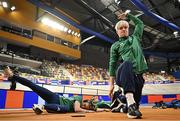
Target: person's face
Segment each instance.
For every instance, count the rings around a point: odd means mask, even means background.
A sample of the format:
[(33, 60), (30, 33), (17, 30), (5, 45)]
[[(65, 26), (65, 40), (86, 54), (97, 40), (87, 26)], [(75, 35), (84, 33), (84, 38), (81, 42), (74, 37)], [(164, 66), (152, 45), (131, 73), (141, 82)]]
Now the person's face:
[(119, 37), (125, 37), (129, 36), (129, 26), (128, 22), (124, 21), (122, 21), (119, 25), (116, 31)]
[(83, 102), (82, 104), (82, 108), (85, 109), (89, 110), (90, 108), (90, 104), (87, 102)]

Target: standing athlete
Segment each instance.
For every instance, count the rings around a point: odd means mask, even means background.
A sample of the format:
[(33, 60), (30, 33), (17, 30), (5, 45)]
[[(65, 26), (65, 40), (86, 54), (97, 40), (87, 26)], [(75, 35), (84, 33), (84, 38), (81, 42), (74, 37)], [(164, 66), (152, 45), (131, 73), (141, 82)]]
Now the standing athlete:
[[(139, 103), (141, 98), (143, 85), (144, 85), (143, 73), (148, 69), (146, 61), (141, 48), (140, 42), (142, 37), (143, 31), (144, 26), (142, 21), (138, 18), (134, 16), (127, 12), (122, 13), (118, 16), (121, 20), (116, 24), (115, 28), (118, 35), (120, 39), (111, 46), (110, 57), (109, 67), (110, 79), (110, 86), (109, 95), (111, 98), (113, 93), (114, 87), (114, 80), (118, 86), (123, 88), (125, 97), (126, 97), (128, 108), (128, 112), (127, 114), (128, 118), (141, 118), (142, 114), (139, 110)], [(129, 24), (125, 19), (131, 20), (135, 25), (135, 28), (133, 34), (129, 36)], [(116, 63), (121, 61), (122, 62), (118, 68), (119, 69), (116, 69), (117, 65), (118, 64)]]

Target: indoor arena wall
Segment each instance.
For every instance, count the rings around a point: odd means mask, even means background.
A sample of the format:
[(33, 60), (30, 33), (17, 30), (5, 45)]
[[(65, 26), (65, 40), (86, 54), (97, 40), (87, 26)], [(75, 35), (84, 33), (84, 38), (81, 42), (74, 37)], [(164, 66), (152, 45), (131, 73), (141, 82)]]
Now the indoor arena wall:
[[(0, 90), (0, 107), (1, 109), (18, 108), (31, 108), (34, 103), (45, 104), (45, 101), (36, 94), (33, 92), (28, 88), (20, 84), (17, 84), (17, 91), (13, 91), (9, 90), (9, 87), (10, 83), (6, 82), (5, 83), (1, 83)], [(40, 83), (40, 86), (42, 86), (48, 89), (66, 97), (70, 97), (73, 96), (78, 95), (82, 96), (83, 99), (90, 99), (94, 96), (100, 100), (109, 101), (110, 101), (110, 98), (108, 96), (108, 91), (103, 89), (108, 89), (107, 87), (103, 86), (88, 86), (88, 89), (86, 86), (80, 87), (82, 86), (60, 86), (42, 85)], [(141, 104), (152, 104), (152, 103), (161, 101), (168, 102), (172, 101), (174, 99), (180, 99), (180, 93), (178, 93), (168, 92), (168, 89), (167, 84), (164, 88), (163, 85), (156, 86), (158, 85), (153, 86), (159, 88), (162, 92), (162, 94), (160, 94), (160, 91), (155, 93), (155, 91), (153, 94), (153, 90), (155, 90), (157, 89), (153, 89), (152, 86), (148, 87), (147, 86), (146, 84), (143, 91), (143, 95), (141, 99)], [(148, 90), (150, 89), (151, 91), (144, 91), (144, 90)], [(180, 85), (176, 84), (177, 88)], [(170, 85), (173, 86), (175, 87), (175, 85)], [(174, 88), (176, 90), (177, 92), (176, 88)]]

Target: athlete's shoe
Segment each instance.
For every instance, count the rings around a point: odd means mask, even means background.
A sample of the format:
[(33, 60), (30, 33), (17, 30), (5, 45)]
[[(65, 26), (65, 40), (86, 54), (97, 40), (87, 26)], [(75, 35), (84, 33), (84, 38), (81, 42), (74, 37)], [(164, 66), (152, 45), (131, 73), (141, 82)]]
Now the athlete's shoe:
[(128, 108), (128, 113), (127, 114), (128, 118), (134, 119), (139, 118), (141, 118), (142, 114), (139, 110), (136, 104), (134, 103), (135, 104), (131, 104)]
[(111, 107), (111, 112), (120, 112), (120, 110), (123, 106), (123, 103), (118, 99), (116, 99), (112, 102)]
[(8, 78), (9, 78), (13, 76), (13, 72), (10, 68), (9, 66), (5, 66), (3, 67), (4, 75)]
[[(112, 100), (111, 109), (112, 112), (125, 112), (121, 110), (123, 109), (121, 108), (125, 107), (123, 106), (126, 105), (126, 99), (124, 95), (122, 95), (122, 91), (121, 90), (117, 90), (119, 91), (114, 92)], [(126, 111), (125, 111), (126, 113), (128, 112)]]
[(166, 109), (169, 105), (169, 107), (171, 106), (167, 103), (165, 103), (162, 101), (159, 102), (155, 102), (155, 105), (151, 108), (153, 108)]
[(16, 88), (16, 82), (10, 78), (14, 75), (14, 74), (12, 70), (11, 70), (9, 66), (5, 66), (3, 67), (4, 73), (4, 74), (8, 79), (11, 83), (10, 88), (10, 90), (15, 90)]
[(128, 112), (128, 108), (126, 104), (125, 103), (122, 107), (121, 109), (120, 107), (120, 112), (123, 113), (127, 113)]
[(42, 114), (43, 112), (43, 106), (38, 104), (33, 104), (33, 107), (32, 108), (34, 112), (38, 115)]
[(112, 102), (120, 96), (118, 95), (122, 95), (122, 90), (118, 89), (120, 90), (115, 91), (112, 98)]

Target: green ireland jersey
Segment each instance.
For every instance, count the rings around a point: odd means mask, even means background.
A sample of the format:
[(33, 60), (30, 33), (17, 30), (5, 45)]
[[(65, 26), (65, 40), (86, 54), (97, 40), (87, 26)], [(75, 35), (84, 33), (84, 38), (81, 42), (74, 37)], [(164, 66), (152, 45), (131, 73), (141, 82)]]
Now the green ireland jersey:
[(82, 104), (82, 97), (81, 96), (77, 96), (67, 97), (69, 98), (62, 96), (59, 97), (60, 103), (60, 105), (63, 105), (68, 107), (68, 112), (74, 112), (74, 102), (76, 101), (80, 102), (81, 106)]
[(140, 41), (142, 37), (143, 32), (143, 28), (144, 26), (142, 21), (136, 17), (130, 14), (128, 14), (127, 17), (128, 19), (133, 21), (135, 25), (135, 29), (133, 34), (127, 37), (123, 37), (121, 38), (111, 46), (110, 54), (109, 69), (110, 76), (115, 76), (115, 74), (117, 67), (117, 62), (122, 60), (123, 61), (128, 61), (132, 62), (133, 66), (133, 70), (136, 74), (140, 74), (144, 72), (148, 69), (147, 64), (147, 63), (143, 54), (143, 52), (141, 48)]

